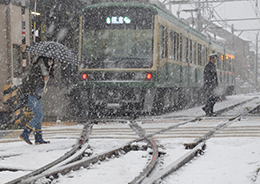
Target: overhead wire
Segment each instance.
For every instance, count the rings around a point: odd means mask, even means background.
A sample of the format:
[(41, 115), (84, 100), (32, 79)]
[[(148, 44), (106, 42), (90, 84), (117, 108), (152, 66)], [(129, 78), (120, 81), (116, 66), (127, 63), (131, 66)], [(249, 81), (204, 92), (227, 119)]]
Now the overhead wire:
[(212, 8), (216, 8), (224, 3), (225, 2), (222, 2), (217, 5)]
[(258, 7), (258, 0), (256, 0), (256, 3), (254, 0), (250, 0), (250, 2), (252, 6), (253, 10), (254, 8), (254, 12), (256, 15), (256, 19), (257, 17), (260, 24), (259, 14), (260, 16), (260, 11)]
[[(219, 15), (215, 9), (213, 9), (214, 13), (215, 14), (218, 16), (219, 20), (220, 21), (216, 20), (222, 25), (224, 26), (222, 27), (230, 27), (231, 29), (232, 26), (228, 24), (225, 20), (222, 19), (220, 15)], [(214, 15), (214, 16), (216, 19), (218, 18)]]
[[(194, 0), (190, 0), (190, 4), (189, 5), (193, 8), (198, 8), (198, 4), (200, 3), (204, 3), (211, 4), (211, 6), (206, 6), (205, 10), (203, 7), (203, 14), (205, 15), (201, 15), (203, 18), (209, 21), (214, 17), (219, 24), (225, 28), (232, 28), (232, 25), (228, 24), (217, 12), (215, 9), (216, 8), (220, 6), (224, 3), (223, 1), (218, 4), (214, 6), (212, 2), (204, 1)], [(249, 0), (253, 8), (257, 18), (259, 18), (259, 23), (260, 23), (260, 19), (259, 17), (260, 15), (260, 10), (258, 6), (258, 0)], [(181, 3), (179, 3), (178, 11), (180, 12), (182, 7), (181, 8)], [(164, 0), (164, 2), (166, 1), (168, 0)], [(214, 3), (217, 2), (216, 0)], [(207, 15), (208, 13), (208, 17)], [(205, 16), (206, 14), (206, 18)]]

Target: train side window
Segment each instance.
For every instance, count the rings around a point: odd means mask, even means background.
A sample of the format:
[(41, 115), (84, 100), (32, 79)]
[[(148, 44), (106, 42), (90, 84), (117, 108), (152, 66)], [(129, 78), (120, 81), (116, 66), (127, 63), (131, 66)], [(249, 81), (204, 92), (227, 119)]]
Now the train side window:
[(176, 33), (176, 40), (177, 38), (176, 45), (176, 49), (177, 47), (176, 52), (176, 60), (179, 61), (180, 53), (180, 37), (179, 33)]
[(194, 40), (192, 46), (193, 47), (192, 52), (192, 63), (196, 64), (194, 63), (196, 63), (196, 54), (197, 50), (196, 46), (197, 48), (197, 44)]
[(202, 45), (202, 65), (203, 67), (206, 61), (206, 56), (205, 58), (206, 54), (205, 51), (206, 53), (206, 49), (205, 45)]
[(169, 55), (170, 59), (174, 59), (174, 33), (171, 29), (170, 34), (170, 42), (169, 47), (170, 45), (169, 52), (170, 52)]
[(189, 46), (190, 48), (189, 51), (190, 49), (189, 56), (190, 63), (192, 63), (192, 59), (193, 47), (193, 42), (194, 41), (190, 40), (190, 45)]
[(169, 57), (168, 56), (168, 32), (166, 27), (164, 30), (165, 34), (164, 32), (165, 38), (165, 58)]
[(174, 60), (178, 61), (179, 55), (179, 33), (174, 32)]
[(203, 64), (203, 55), (202, 57), (203, 53), (203, 49), (201, 44), (198, 44), (198, 65), (202, 66)]
[(179, 39), (180, 43), (179, 56), (179, 61), (182, 61), (183, 53), (183, 37), (180, 35)]
[(168, 54), (168, 50), (167, 52), (168, 49), (167, 44), (168, 46), (167, 42), (168, 42), (167, 30), (164, 26), (160, 25), (160, 59), (166, 58)]
[(174, 49), (173, 52), (173, 56), (174, 60), (177, 60), (176, 50), (176, 46), (177, 42), (176, 44), (177, 40), (176, 37), (177, 39), (176, 32), (173, 32), (173, 38), (174, 42), (173, 49)]
[(160, 26), (160, 59), (163, 59), (164, 57), (165, 52), (164, 47), (165, 47), (164, 42), (164, 36), (165, 38), (164, 33), (164, 26)]
[(188, 49), (189, 51), (188, 42), (188, 38), (187, 37), (183, 37), (183, 62), (188, 62), (188, 56), (189, 58), (188, 52), (189, 54)]
[(18, 78), (21, 77), (22, 71), (21, 55), (21, 49), (20, 45), (13, 44), (13, 70), (14, 78)]
[(205, 63), (207, 63), (208, 53), (208, 48), (206, 46), (205, 51)]

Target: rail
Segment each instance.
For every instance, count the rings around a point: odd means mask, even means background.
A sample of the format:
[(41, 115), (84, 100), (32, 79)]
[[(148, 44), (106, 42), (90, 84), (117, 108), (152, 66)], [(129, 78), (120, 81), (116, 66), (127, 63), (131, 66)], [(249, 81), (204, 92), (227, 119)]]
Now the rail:
[(82, 145), (88, 142), (89, 134), (90, 130), (91, 132), (92, 124), (90, 123), (86, 123), (79, 138), (77, 142), (72, 148), (72, 149), (67, 152), (61, 157), (54, 161), (32, 172), (23, 176), (8, 182), (5, 184), (15, 184), (20, 183), (27, 179), (40, 174), (49, 169), (71, 157), (78, 152), (77, 157), (75, 159), (79, 156), (84, 153), (84, 152), (87, 147)]
[(227, 119), (227, 121), (218, 125), (212, 130), (208, 132), (204, 135), (198, 139), (191, 143), (185, 144), (184, 145), (186, 149), (191, 149), (190, 151), (172, 163), (164, 169), (152, 176), (146, 179), (141, 183), (143, 184), (153, 184), (157, 183), (162, 180), (166, 177), (170, 175), (172, 173), (176, 171), (184, 165), (195, 157), (204, 150), (206, 149), (206, 141), (212, 137), (215, 133), (221, 130), (222, 130), (237, 120), (240, 120), (241, 117), (253, 111), (260, 106), (259, 103), (252, 108), (243, 113), (237, 115), (231, 118)]
[[(148, 135), (146, 133), (136, 122), (137, 121), (120, 119), (116, 120), (121, 123), (129, 123), (129, 125), (137, 134), (139, 138), (117, 148), (95, 156), (91, 156), (87, 158), (83, 157), (80, 161), (79, 159), (84, 153), (87, 147), (87, 146), (84, 144), (88, 142), (89, 134), (91, 133), (92, 125), (99, 122), (103, 122), (116, 121), (111, 119), (105, 120), (93, 120), (89, 121), (85, 124), (80, 137), (78, 141), (71, 150), (67, 152), (64, 156), (47, 165), (32, 172), (26, 175), (11, 181), (5, 184), (30, 183), (40, 178), (56, 178), (60, 174), (64, 175), (72, 170), (74, 171), (79, 169), (82, 167), (86, 168), (90, 165), (114, 156), (120, 156), (121, 154), (125, 154), (132, 150), (132, 145), (134, 142), (145, 141), (153, 150), (153, 155), (151, 160), (147, 167), (143, 169), (139, 176), (135, 177), (133, 181), (129, 182), (132, 184), (138, 183), (153, 183), (150, 181), (161, 179), (165, 177), (178, 169), (195, 157), (199, 153), (206, 148), (206, 141), (217, 131), (229, 125), (231, 121), (239, 118), (239, 116), (235, 116), (234, 118), (230, 118), (227, 123), (223, 123), (199, 139), (192, 143), (193, 149), (186, 154), (168, 167), (156, 174), (158, 175), (149, 177), (152, 173), (158, 161), (158, 150), (157, 146), (155, 142), (152, 138), (156, 135), (161, 134), (168, 131), (179, 127), (191, 122), (199, 121), (203, 117), (197, 117), (187, 121), (182, 122), (176, 125), (171, 126), (164, 129)], [(255, 98), (248, 100), (238, 104), (240, 105), (255, 99)], [(228, 107), (229, 110), (239, 105), (237, 104), (232, 107)], [(222, 109), (221, 112), (216, 113), (221, 113), (227, 111)], [(252, 109), (249, 111), (253, 111), (256, 107)], [(245, 115), (247, 113), (243, 113), (241, 116)]]

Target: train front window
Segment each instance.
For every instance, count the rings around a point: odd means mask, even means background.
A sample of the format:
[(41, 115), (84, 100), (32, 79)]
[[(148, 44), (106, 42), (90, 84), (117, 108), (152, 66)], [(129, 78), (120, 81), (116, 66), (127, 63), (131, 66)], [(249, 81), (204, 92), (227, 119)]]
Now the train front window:
[(98, 8), (86, 10), (83, 37), (82, 42), (82, 58), (85, 68), (91, 69), (92, 68), (148, 68), (152, 67), (152, 45), (153, 31), (152, 27), (153, 23), (153, 17), (152, 13), (149, 9), (128, 7), (110, 7), (108, 8)]

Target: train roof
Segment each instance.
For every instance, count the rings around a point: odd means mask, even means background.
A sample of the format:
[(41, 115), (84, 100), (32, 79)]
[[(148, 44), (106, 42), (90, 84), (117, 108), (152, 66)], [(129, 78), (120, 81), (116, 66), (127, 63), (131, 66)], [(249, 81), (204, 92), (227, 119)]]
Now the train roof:
[[(83, 11), (86, 9), (101, 7), (120, 6), (127, 7), (141, 7), (150, 9), (155, 13), (153, 14), (158, 15), (164, 18), (170, 22), (199, 38), (208, 43), (214, 45), (214, 47), (221, 49), (226, 50), (222, 45), (213, 40), (209, 40), (206, 36), (195, 29), (191, 28), (188, 24), (182, 21), (171, 13), (163, 4), (156, 0), (141, 0), (137, 1), (121, 0), (113, 0), (113, 2), (110, 0), (105, 0), (99, 3), (94, 3), (86, 5), (83, 9)], [(232, 50), (227, 52), (232, 53)]]

